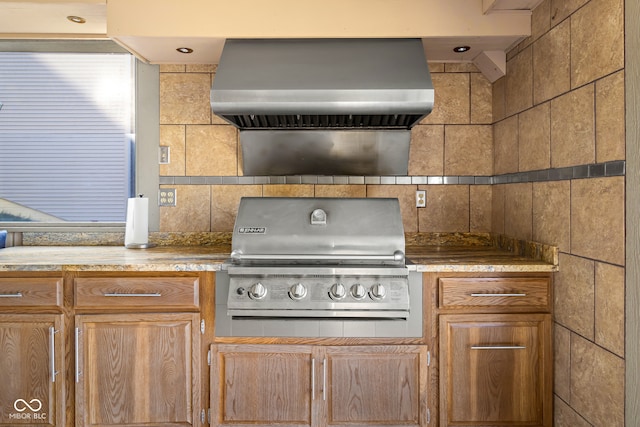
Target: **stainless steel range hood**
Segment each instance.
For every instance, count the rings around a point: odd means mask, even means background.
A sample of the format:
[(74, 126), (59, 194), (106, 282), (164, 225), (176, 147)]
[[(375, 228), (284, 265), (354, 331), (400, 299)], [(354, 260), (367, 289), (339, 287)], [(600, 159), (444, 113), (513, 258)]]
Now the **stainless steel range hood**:
[(434, 93), (421, 39), (280, 39), (234, 40), (226, 41), (211, 91), (211, 107), (213, 112), (239, 128), (245, 175), (335, 174), (352, 175), (406, 175), (411, 128), (430, 112), (433, 106)]

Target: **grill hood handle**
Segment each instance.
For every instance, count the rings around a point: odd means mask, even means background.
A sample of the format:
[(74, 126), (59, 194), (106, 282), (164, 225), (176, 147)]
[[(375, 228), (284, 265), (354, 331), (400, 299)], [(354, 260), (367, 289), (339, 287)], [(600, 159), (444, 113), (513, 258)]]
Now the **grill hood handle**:
[(399, 250), (390, 255), (351, 255), (329, 254), (315, 254), (311, 255), (305, 254), (244, 254), (238, 250), (233, 250), (230, 255), (231, 259), (235, 262), (252, 261), (271, 261), (273, 260), (292, 261), (300, 260), (309, 261), (375, 261), (379, 262), (384, 261), (392, 261), (398, 263), (404, 262), (405, 258), (405, 253)]

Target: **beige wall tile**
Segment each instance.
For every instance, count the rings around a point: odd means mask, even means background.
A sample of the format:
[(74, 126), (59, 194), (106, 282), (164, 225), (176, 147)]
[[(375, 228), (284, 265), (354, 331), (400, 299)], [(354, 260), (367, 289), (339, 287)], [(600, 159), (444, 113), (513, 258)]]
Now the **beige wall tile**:
[(445, 72), (452, 73), (459, 73), (463, 72), (474, 73), (478, 73), (479, 71), (477, 67), (472, 63), (466, 63), (460, 62), (462, 63), (444, 63), (444, 67)]
[(625, 209), (624, 186), (624, 177), (611, 177), (572, 181), (571, 198), (571, 250), (573, 254), (624, 266), (625, 258), (625, 237), (624, 214)]
[(210, 102), (210, 85), (211, 79), (209, 74), (189, 73), (160, 73), (160, 124), (208, 124), (211, 122)]
[(624, 393), (625, 373), (624, 360), (603, 349), (579, 336), (574, 334), (571, 340), (571, 406), (589, 422), (595, 426), (620, 427), (624, 426), (624, 407), (625, 397)]
[(405, 232), (418, 232), (418, 227), (417, 210), (415, 206), (415, 192), (417, 188), (415, 185), (366, 185), (367, 197), (383, 197), (398, 198)]
[(519, 171), (528, 171), (546, 169), (550, 167), (551, 160), (550, 155), (550, 103), (545, 103), (523, 112), (519, 115), (518, 126), (518, 167)]
[(493, 233), (504, 234), (505, 232), (504, 223), (505, 225), (505, 191), (506, 185), (500, 184), (502, 185), (492, 185), (492, 207), (491, 214), (492, 212), (491, 223), (491, 230)]
[[(443, 63), (432, 62), (428, 62), (428, 66), (430, 71), (430, 73), (444, 73), (445, 71), (445, 64)], [(427, 60), (429, 59), (428, 57)]]
[(596, 82), (596, 161), (600, 163), (615, 160), (625, 160), (625, 92), (624, 71), (620, 71), (610, 76), (604, 78)]
[(366, 197), (366, 185), (315, 185), (315, 197), (332, 197), (347, 198), (345, 197), (354, 198), (362, 198)]
[(309, 184), (272, 184), (270, 185), (263, 185), (263, 197), (314, 197), (314, 186)]
[(491, 232), (492, 226), (492, 189), (490, 185), (474, 185), (469, 186), (470, 196), (470, 221), (469, 232)]
[(532, 240), (532, 183), (519, 183), (507, 185), (505, 191), (505, 234), (519, 239)]
[(532, 91), (533, 85), (532, 56), (532, 50), (530, 46), (519, 53), (511, 60), (507, 61), (505, 103), (505, 111), (507, 117), (531, 107), (533, 103)]
[(262, 197), (262, 185), (211, 185), (211, 232), (231, 232), (233, 229), (241, 197)]
[(591, 427), (593, 426), (586, 421), (560, 398), (555, 397), (554, 402), (554, 420), (553, 427)]
[(558, 324), (554, 324), (554, 393), (566, 401), (570, 401), (570, 347), (571, 331)]
[(421, 121), (421, 124), (466, 124), (470, 122), (470, 79), (468, 73), (434, 73), (431, 75), (433, 83), (435, 94), (433, 111)]
[(235, 176), (238, 174), (237, 167), (237, 132), (235, 128), (231, 126), (207, 125), (191, 125), (186, 127), (186, 172), (188, 176)]
[(494, 149), (494, 174), (498, 175), (508, 173), (518, 172), (518, 116), (515, 115), (496, 123), (493, 127)]
[(476, 124), (492, 124), (492, 85), (483, 74), (477, 73), (470, 73), (470, 79), (471, 97), (470, 101), (471, 105), (471, 123)]
[(445, 156), (444, 175), (493, 175), (493, 148), (492, 127), (489, 125), (470, 125), (466, 126), (448, 125), (445, 128)]
[(594, 261), (566, 254), (560, 252), (559, 259), (560, 268), (554, 282), (554, 313), (556, 322), (589, 339), (594, 339), (594, 303), (595, 295), (594, 272)]
[(408, 171), (410, 175), (416, 176), (425, 175), (444, 175), (444, 126), (440, 125), (417, 125), (411, 131), (411, 141)]
[(418, 209), (418, 232), (469, 232), (469, 185), (427, 185), (425, 186), (419, 186), (419, 189), (426, 190), (426, 207)]
[(186, 68), (186, 64), (160, 64), (159, 67), (160, 73), (176, 73), (185, 72)]
[(559, 250), (565, 252), (570, 252), (570, 241), (571, 207), (570, 203), (571, 197), (571, 185), (569, 180), (563, 181), (553, 181), (549, 182), (533, 183), (533, 240), (537, 242), (558, 246)]
[(594, 95), (594, 85), (587, 85), (577, 90), (570, 92), (551, 101), (551, 167), (561, 167), (593, 163), (595, 159), (595, 144)]
[(210, 231), (210, 209), (211, 205), (210, 196), (210, 187), (206, 185), (161, 185), (160, 188), (176, 188), (176, 207), (160, 207), (160, 231), (165, 232), (206, 232)]
[(595, 263), (595, 342), (605, 348), (624, 358), (625, 304), (625, 270), (624, 268), (598, 262)]
[(566, 48), (570, 43), (570, 20), (566, 20), (537, 40), (533, 46), (533, 90), (534, 104), (538, 104), (555, 97), (570, 90), (571, 85), (570, 80), (570, 50)]
[(160, 146), (169, 146), (169, 164), (159, 164), (159, 172), (161, 176), (185, 176), (185, 125), (160, 125)]
[(571, 16), (571, 80), (572, 88), (578, 87), (623, 68), (624, 64), (624, 0), (591, 0)]
[(506, 114), (505, 110), (506, 106), (505, 103), (506, 77), (502, 77), (494, 82), (492, 86), (492, 110), (493, 122), (497, 122), (505, 118)]
[(532, 35), (531, 37), (534, 41), (550, 30), (551, 24), (551, 0), (543, 0), (532, 12), (531, 25), (531, 29)]
[(186, 72), (197, 73), (215, 73), (217, 69), (217, 64), (186, 64)]
[(551, 25), (553, 26), (557, 25), (568, 17), (578, 9), (590, 0), (551, 0)]

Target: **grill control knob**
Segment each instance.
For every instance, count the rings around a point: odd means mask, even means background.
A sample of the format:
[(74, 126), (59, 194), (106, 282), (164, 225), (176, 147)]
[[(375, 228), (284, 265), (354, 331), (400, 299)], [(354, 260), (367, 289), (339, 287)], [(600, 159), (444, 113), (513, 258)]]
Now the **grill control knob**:
[(354, 284), (351, 288), (351, 294), (355, 299), (360, 300), (364, 298), (367, 294), (367, 292), (363, 285), (359, 284)]
[(267, 289), (259, 282), (251, 286), (248, 292), (250, 298), (255, 300), (259, 300), (264, 298), (267, 294)]
[(386, 291), (385, 287), (381, 284), (377, 283), (372, 286), (369, 292), (371, 298), (375, 300), (380, 300), (384, 299), (386, 295)]
[(329, 293), (329, 296), (334, 300), (339, 300), (343, 299), (346, 295), (346, 290), (343, 284), (341, 283), (336, 283), (331, 286)]
[(292, 299), (296, 300), (300, 300), (304, 298), (305, 297), (307, 293), (307, 289), (300, 283), (299, 283), (292, 286), (291, 287), (289, 291), (289, 295)]

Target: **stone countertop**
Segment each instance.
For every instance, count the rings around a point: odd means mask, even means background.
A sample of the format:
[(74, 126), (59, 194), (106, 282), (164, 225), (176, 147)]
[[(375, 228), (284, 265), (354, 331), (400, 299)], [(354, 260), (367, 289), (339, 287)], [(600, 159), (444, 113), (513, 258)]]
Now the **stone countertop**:
[[(122, 246), (27, 246), (13, 247), (0, 250), (0, 272), (93, 271), (156, 271), (160, 272), (179, 271), (217, 271), (229, 255), (230, 247), (226, 245), (216, 246), (158, 246), (146, 249), (128, 249)], [(487, 245), (407, 245), (407, 257), (411, 262), (410, 269), (422, 272), (552, 272), (557, 270), (557, 264), (515, 254), (514, 252)]]

